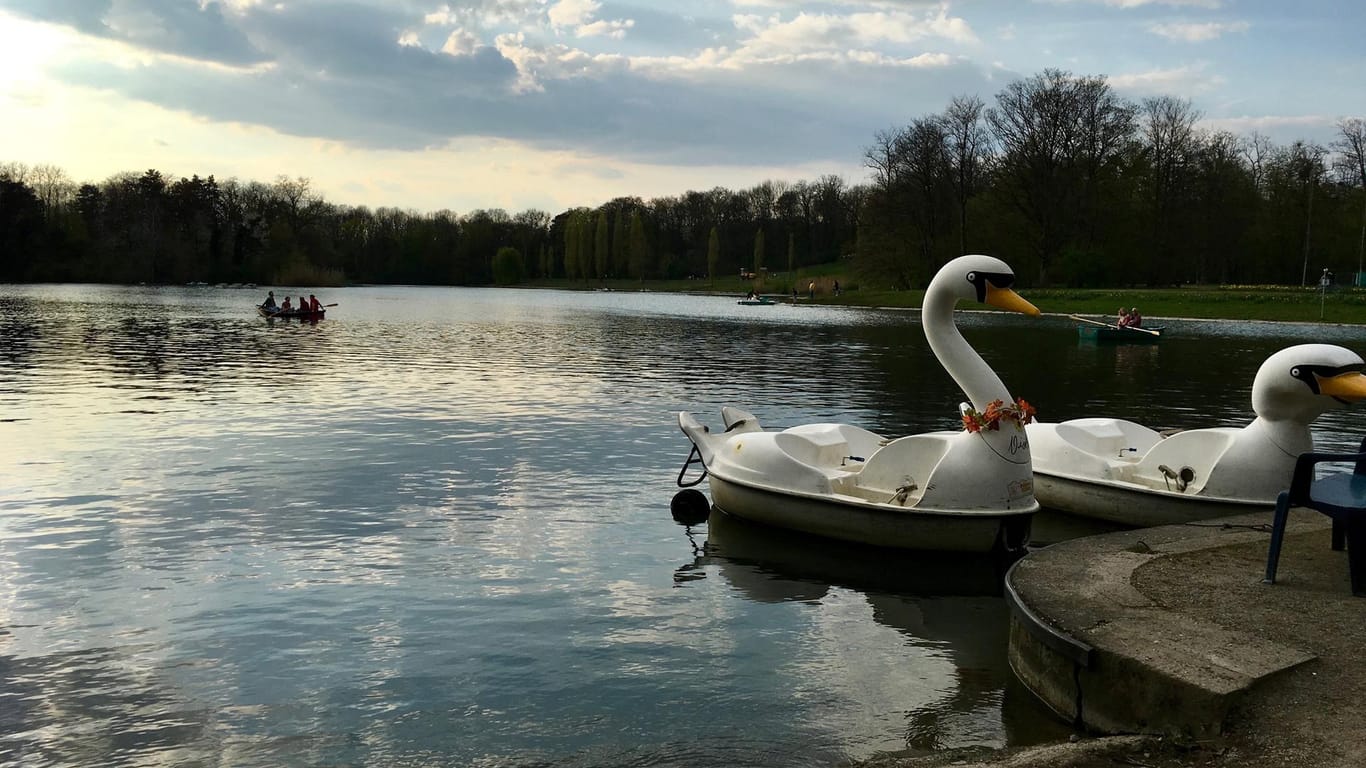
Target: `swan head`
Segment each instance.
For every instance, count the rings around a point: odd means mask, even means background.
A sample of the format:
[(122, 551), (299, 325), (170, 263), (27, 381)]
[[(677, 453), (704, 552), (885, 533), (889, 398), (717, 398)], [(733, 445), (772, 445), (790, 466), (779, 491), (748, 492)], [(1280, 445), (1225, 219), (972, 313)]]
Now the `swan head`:
[(986, 255), (975, 254), (958, 257), (945, 264), (935, 275), (927, 290), (927, 296), (944, 294), (952, 298), (954, 305), (959, 301), (971, 301), (1037, 317), (1041, 313), (1035, 306), (1015, 293), (1012, 287), (1016, 278), (1013, 270), (1002, 260)]
[(1293, 420), (1308, 423), (1326, 410), (1366, 399), (1366, 376), (1362, 373), (1366, 365), (1361, 356), (1341, 346), (1325, 344), (1304, 344), (1286, 348), (1271, 355), (1260, 367), (1253, 382), (1252, 395), (1253, 410), (1258, 416), (1273, 420)]

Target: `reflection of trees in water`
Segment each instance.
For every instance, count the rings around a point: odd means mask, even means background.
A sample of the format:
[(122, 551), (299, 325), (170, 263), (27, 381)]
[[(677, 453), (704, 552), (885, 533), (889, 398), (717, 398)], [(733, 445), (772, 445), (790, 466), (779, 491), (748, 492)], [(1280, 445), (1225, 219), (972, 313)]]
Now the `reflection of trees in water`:
[(34, 354), (41, 332), (34, 316), (34, 300), (22, 297), (0, 297), (0, 359), (17, 369), (31, 367), (30, 357)]
[(1150, 370), (1157, 365), (1160, 352), (1159, 344), (1148, 343), (1144, 344), (1115, 344), (1115, 372), (1126, 379), (1131, 379), (1139, 375), (1140, 371)]
[(708, 540), (695, 550), (696, 558), (674, 571), (678, 586), (705, 577), (710, 568), (751, 601), (766, 603), (791, 601), (820, 602), (833, 586), (860, 592), (872, 609), (873, 620), (902, 634), (914, 645), (940, 650), (953, 666), (956, 684), (946, 696), (906, 712), (905, 741), (911, 752), (931, 751), (964, 744), (988, 744), (998, 740), (1003, 726), (1008, 744), (1026, 744), (1060, 736), (1068, 731), (1015, 682), (1007, 661), (1008, 609), (1000, 596), (1006, 564), (987, 556), (957, 555), (881, 550), (808, 537), (763, 527), (714, 511), (708, 523)]
[(0, 679), (4, 681), (4, 704), (0, 711), (0, 765), (48, 764), (101, 766), (127, 764), (217, 764), (220, 745), (215, 742), (206, 710), (178, 694), (173, 684), (140, 666), (135, 649), (96, 648), (32, 657), (0, 656)]

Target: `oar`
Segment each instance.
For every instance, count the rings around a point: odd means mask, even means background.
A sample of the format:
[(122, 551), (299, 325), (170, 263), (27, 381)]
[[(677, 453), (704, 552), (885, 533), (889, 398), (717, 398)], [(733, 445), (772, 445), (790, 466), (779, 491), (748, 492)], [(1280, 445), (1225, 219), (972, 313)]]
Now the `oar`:
[(331, 304), (326, 304), (321, 306), (328, 307), (333, 307), (338, 306), (338, 303), (329, 303)]
[(1085, 322), (1100, 326), (1118, 330), (1131, 330), (1144, 332), (1151, 335), (1160, 336), (1160, 332), (1136, 326), (1132, 326), (1122, 327), (1102, 322), (1092, 320), (1075, 315), (1069, 315), (1069, 318), (1083, 322)]

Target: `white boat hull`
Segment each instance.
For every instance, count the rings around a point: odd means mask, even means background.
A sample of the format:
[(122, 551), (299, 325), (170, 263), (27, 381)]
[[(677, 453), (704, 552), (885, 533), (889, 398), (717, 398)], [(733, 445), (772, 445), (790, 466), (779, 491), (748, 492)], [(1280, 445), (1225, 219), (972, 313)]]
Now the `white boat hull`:
[(1006, 552), (1022, 550), (1028, 542), (1031, 518), (1038, 505), (1034, 504), (1010, 511), (933, 511), (866, 502), (854, 497), (806, 495), (768, 490), (726, 480), (712, 473), (708, 478), (714, 506), (727, 513), (757, 523), (860, 544), (901, 549), (984, 553), (999, 550)]
[(1107, 484), (1090, 480), (1078, 480), (1042, 472), (1036, 467), (1034, 474), (1035, 497), (1043, 507), (1076, 515), (1134, 527), (1148, 527), (1185, 523), (1261, 511), (1272, 512), (1275, 501), (1245, 500), (1207, 497), (1148, 489), (1131, 484)]

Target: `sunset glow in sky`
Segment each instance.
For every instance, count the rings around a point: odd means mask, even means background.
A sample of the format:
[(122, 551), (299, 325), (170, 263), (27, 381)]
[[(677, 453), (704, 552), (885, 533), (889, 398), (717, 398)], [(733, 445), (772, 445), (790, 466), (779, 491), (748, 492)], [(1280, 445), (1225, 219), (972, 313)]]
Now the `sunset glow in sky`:
[(943, 110), (955, 95), (977, 94), (990, 106), (1006, 82), (1051, 68), (1107, 77), (1118, 93), (1135, 100), (1156, 94), (1188, 98), (1204, 115), (1203, 125), (1288, 143), (1296, 138), (1331, 143), (1339, 119), (1366, 114), (1366, 4), (1355, 0), (977, 0), (957, 2), (906, 0), (703, 0), (487, 0), (471, 2), (424, 0), (0, 0), (0, 161), (58, 165), (78, 183), (153, 167), (174, 178), (194, 174), (271, 181), (278, 175), (305, 176), (330, 202), (461, 212), (482, 208), (562, 210), (627, 195), (649, 198), (721, 186), (739, 190), (769, 179), (796, 181), (834, 172), (854, 184), (867, 178), (860, 158), (876, 133)]

